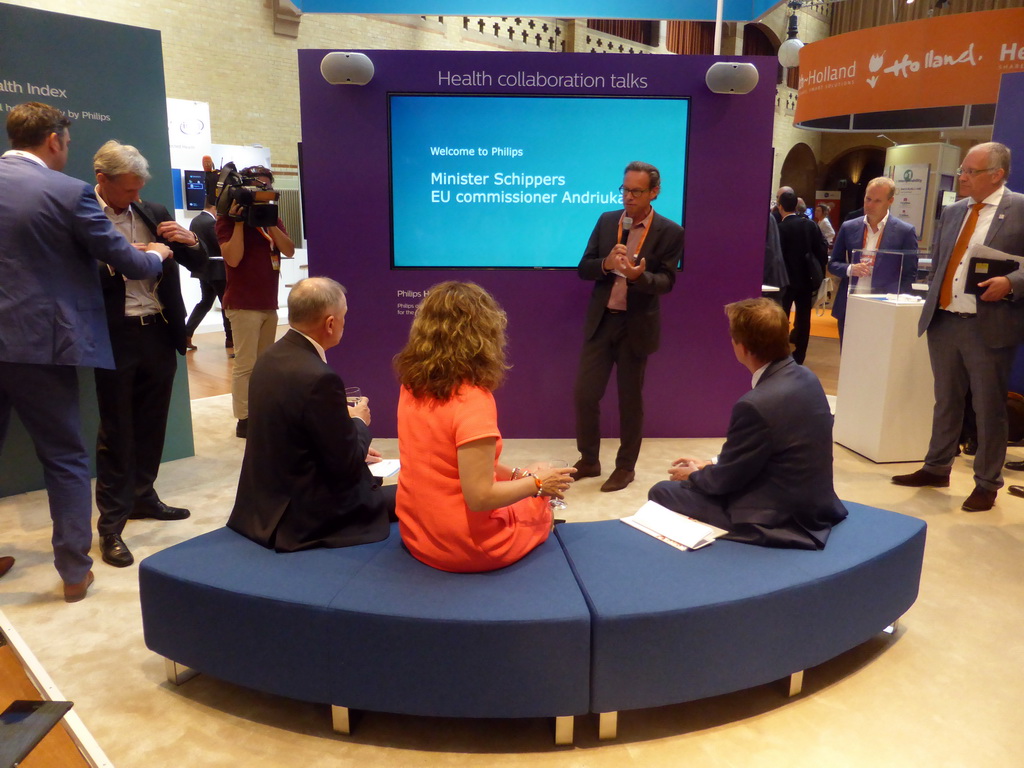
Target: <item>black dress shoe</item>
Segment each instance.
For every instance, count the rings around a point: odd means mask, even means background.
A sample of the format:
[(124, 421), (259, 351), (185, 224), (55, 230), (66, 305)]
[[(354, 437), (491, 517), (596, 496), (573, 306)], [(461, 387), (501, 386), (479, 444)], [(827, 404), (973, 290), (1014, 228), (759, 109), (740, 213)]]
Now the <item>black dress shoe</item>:
[(151, 519), (169, 521), (187, 519), (190, 515), (189, 509), (170, 506), (159, 500), (156, 506), (148, 509), (136, 509), (129, 515), (129, 519)]
[(939, 475), (928, 471), (922, 468), (910, 474), (893, 476), (891, 479), (894, 484), (910, 487), (949, 487), (949, 477), (945, 475)]
[(573, 476), (574, 480), (593, 477), (599, 477), (601, 473), (600, 462), (592, 464), (585, 462), (582, 458), (573, 465), (577, 472)]
[(4, 556), (0, 558), (0, 578), (4, 575), (12, 568), (15, 563), (15, 558), (10, 556)]
[(119, 534), (109, 534), (101, 537), (100, 544), (101, 552), (103, 561), (115, 567), (125, 567), (129, 566), (134, 562), (134, 558), (130, 551)]
[(977, 440), (973, 438), (968, 438), (963, 445), (962, 448), (963, 453), (968, 456), (974, 456), (977, 454), (978, 446)]
[(1009, 470), (1018, 471), (1024, 471), (1024, 461), (1010, 461), (1005, 463), (1005, 468)]
[(970, 512), (989, 511), (993, 506), (997, 495), (997, 491), (984, 489), (977, 485), (974, 490), (964, 502), (962, 506), (962, 510)]
[(1010, 494), (1015, 496), (1024, 498), (1024, 486), (1018, 485), (1008, 485), (1007, 489)]

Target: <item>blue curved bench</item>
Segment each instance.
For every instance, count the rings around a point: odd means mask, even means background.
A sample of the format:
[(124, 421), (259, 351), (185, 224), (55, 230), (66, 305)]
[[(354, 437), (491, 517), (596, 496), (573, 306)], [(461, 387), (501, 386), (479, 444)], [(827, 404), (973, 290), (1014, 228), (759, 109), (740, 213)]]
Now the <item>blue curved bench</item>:
[(571, 743), (574, 715), (600, 712), (602, 738), (615, 736), (617, 711), (687, 701), (737, 690), (788, 677), (797, 682), (802, 671), (855, 647), (897, 620), (917, 599), (926, 530), (924, 521), (848, 502), (849, 518), (835, 528), (824, 551), (771, 550), (721, 541), (701, 551), (682, 553), (617, 521), (561, 524), (547, 542), (514, 566), (486, 574), (447, 574), (422, 565), (403, 549), (395, 527), (388, 540), (364, 546), (283, 554), (272, 552), (226, 529), (210, 532), (147, 557), (140, 565), (140, 595), (146, 646), (167, 659), (168, 678), (179, 683), (194, 671), (269, 693), (331, 705), (335, 729), (348, 733), (348, 709), (456, 717), (555, 717), (556, 743)]
[(724, 541), (684, 554), (616, 520), (560, 526), (557, 531), (591, 610), (592, 635), (591, 711), (602, 715), (599, 730), (605, 738), (615, 736), (617, 711), (679, 703), (723, 694), (791, 677), (790, 694), (799, 692), (803, 671), (848, 651), (896, 622), (916, 600), (923, 559), (926, 526), (922, 520), (846, 501), (849, 518), (832, 530), (825, 551), (771, 549)]

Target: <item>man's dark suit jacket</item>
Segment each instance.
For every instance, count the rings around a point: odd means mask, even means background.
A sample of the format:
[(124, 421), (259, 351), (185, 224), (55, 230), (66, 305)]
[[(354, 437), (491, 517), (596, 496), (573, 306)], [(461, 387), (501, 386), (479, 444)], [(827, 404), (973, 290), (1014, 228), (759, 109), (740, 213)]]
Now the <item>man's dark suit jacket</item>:
[(216, 233), (216, 216), (206, 211), (202, 211), (190, 221), (189, 230), (194, 232), (205, 247), (209, 260), (203, 269), (192, 271), (192, 276), (200, 280), (215, 281), (226, 281), (225, 267)]
[[(175, 349), (184, 356), (186, 350), (185, 309), (181, 291), (178, 262), (191, 271), (204, 269), (208, 257), (201, 239), (198, 248), (157, 238), (171, 248), (174, 258), (164, 260), (162, 273), (156, 288), (157, 295), (164, 308), (163, 313), (171, 332)], [(115, 349), (118, 345), (118, 337), (124, 333), (125, 282), (121, 274), (115, 270), (113, 276), (105, 265), (100, 265), (99, 269), (110, 336)], [(140, 201), (132, 204), (133, 214), (139, 216), (156, 238), (156, 228), (159, 223), (174, 220), (166, 208), (158, 204)]]
[(812, 280), (810, 259), (816, 259), (821, 269), (821, 275), (824, 275), (828, 254), (827, 244), (816, 223), (801, 214), (786, 215), (779, 225), (780, 244), (791, 288), (797, 291), (814, 291), (819, 287)]
[(754, 388), (742, 396), (733, 407), (725, 443), (716, 464), (692, 473), (688, 480), (693, 489), (718, 501), (734, 527), (729, 539), (769, 546), (814, 549), (824, 548), (831, 527), (846, 518), (847, 512), (833, 487), (832, 416), (824, 392), (815, 374), (789, 357), (770, 364)]
[[(1012, 287), (1011, 300), (993, 301), (977, 300), (977, 318), (981, 340), (989, 347), (1000, 348), (1024, 344), (1024, 270), (1019, 269), (1007, 275)], [(918, 329), (919, 335), (924, 334), (938, 310), (939, 292), (961, 227), (974, 200), (968, 197), (944, 208), (934, 238), (930, 289), (923, 307)], [(985, 245), (1015, 256), (1024, 256), (1024, 194), (1013, 192), (1006, 187), (985, 239)]]
[[(901, 273), (898, 277), (894, 268), (886, 270), (883, 262), (877, 266), (872, 277), (872, 291), (876, 293), (909, 293), (918, 269), (918, 242), (913, 225), (890, 215), (883, 231), (878, 247), (879, 251), (903, 251)], [(866, 217), (844, 221), (835, 239), (828, 267), (829, 273), (842, 278), (832, 309), (832, 315), (838, 319), (845, 319), (848, 289), (850, 281), (846, 268), (852, 263), (853, 251), (863, 248)], [(895, 257), (889, 264), (896, 263)]]
[(386, 505), (365, 461), (371, 438), (366, 424), (349, 416), (343, 380), (320, 358), (312, 344), (295, 330), (290, 330), (257, 359), (250, 381), (248, 435), (234, 507), (227, 523), (228, 527), (264, 546), (286, 553), (320, 546), (340, 547), (382, 540), (390, 534)]
[[(650, 231), (645, 240), (639, 255), (646, 260), (646, 272), (628, 285), (627, 296), (626, 325), (631, 347), (636, 354), (646, 356), (656, 351), (660, 342), (660, 307), (659, 296), (669, 292), (674, 286), (676, 269), (682, 269), (684, 238), (683, 227), (654, 211)], [(601, 214), (588, 242), (585, 252), (578, 266), (578, 273), (581, 278), (595, 281), (585, 321), (584, 338), (589, 340), (595, 334), (604, 314), (616, 275), (604, 272), (602, 262), (618, 241), (618, 224), (623, 212), (619, 209)]]

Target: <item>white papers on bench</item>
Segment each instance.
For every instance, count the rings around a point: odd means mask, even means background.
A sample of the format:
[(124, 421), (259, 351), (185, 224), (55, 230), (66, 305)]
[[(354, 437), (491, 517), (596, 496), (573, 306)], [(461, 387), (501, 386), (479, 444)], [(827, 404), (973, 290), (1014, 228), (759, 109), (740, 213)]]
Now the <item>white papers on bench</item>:
[(383, 459), (370, 465), (369, 466), (372, 476), (380, 478), (384, 478), (389, 477), (397, 473), (400, 469), (400, 459)]
[(620, 519), (625, 523), (680, 550), (698, 549), (712, 543), (717, 538), (728, 532), (723, 529), (709, 525), (673, 511), (653, 501), (647, 501), (634, 515)]

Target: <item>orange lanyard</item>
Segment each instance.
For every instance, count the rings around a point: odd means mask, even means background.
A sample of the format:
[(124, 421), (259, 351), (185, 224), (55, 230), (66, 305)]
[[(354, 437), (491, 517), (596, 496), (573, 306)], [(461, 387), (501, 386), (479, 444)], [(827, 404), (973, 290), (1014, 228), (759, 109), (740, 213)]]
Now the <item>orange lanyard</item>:
[[(862, 245), (862, 250), (866, 250), (870, 227), (871, 226), (865, 217), (865, 222), (864, 235)], [(879, 250), (879, 248), (884, 230), (884, 224), (879, 228), (876, 243), (875, 251)]]

